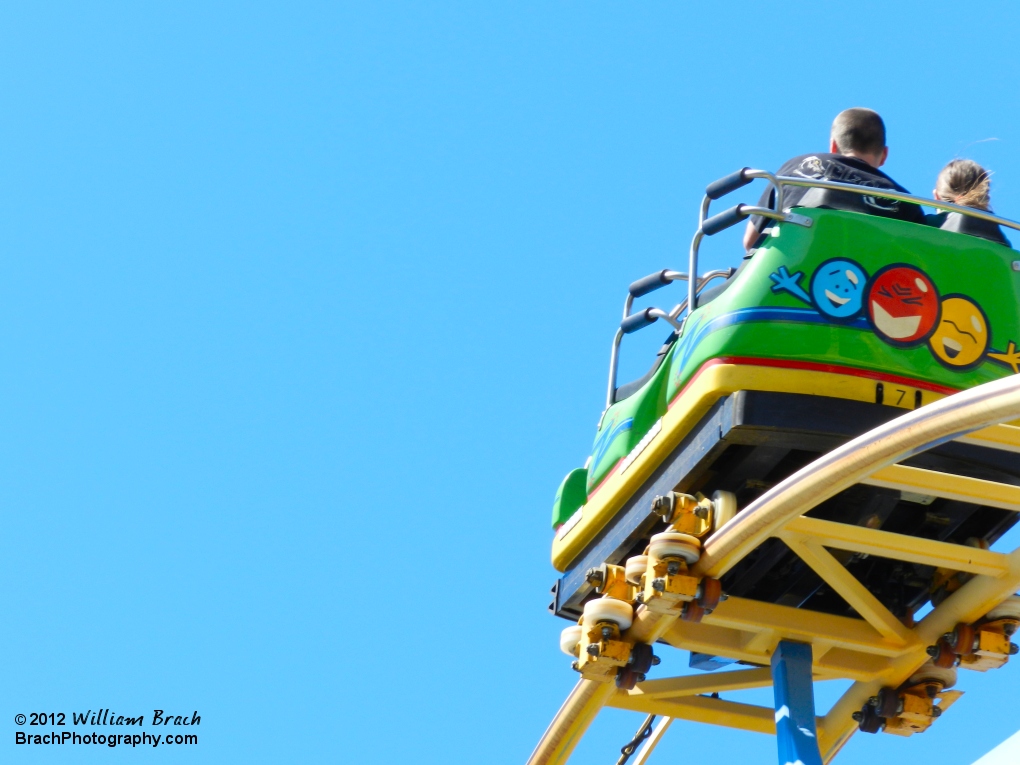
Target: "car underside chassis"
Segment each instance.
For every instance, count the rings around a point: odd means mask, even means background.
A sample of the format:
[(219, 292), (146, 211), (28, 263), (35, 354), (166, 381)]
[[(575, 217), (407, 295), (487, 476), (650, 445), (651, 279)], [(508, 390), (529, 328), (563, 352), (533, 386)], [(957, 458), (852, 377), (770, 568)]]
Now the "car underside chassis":
[[(556, 583), (551, 611), (576, 621), (586, 601), (598, 595), (596, 570), (605, 564), (619, 564), (645, 554), (653, 535), (667, 531), (661, 508), (662, 498), (681, 494), (710, 497), (733, 496), (736, 506), (744, 507), (772, 487), (838, 445), (904, 412), (894, 407), (807, 395), (742, 391), (721, 400), (656, 471)], [(805, 517), (870, 529), (986, 549), (1017, 521), (1014, 511), (970, 501), (924, 493), (924, 486), (884, 485), (878, 482), (854, 485), (814, 508)], [(781, 539), (773, 537), (751, 552), (722, 577), (722, 588), (728, 595), (837, 615), (856, 616), (854, 609)], [(895, 616), (907, 622), (930, 601), (937, 604), (969, 579), (966, 573), (865, 553), (833, 549), (832, 555)], [(949, 442), (904, 461), (901, 466), (1020, 487), (1020, 455), (975, 445)]]

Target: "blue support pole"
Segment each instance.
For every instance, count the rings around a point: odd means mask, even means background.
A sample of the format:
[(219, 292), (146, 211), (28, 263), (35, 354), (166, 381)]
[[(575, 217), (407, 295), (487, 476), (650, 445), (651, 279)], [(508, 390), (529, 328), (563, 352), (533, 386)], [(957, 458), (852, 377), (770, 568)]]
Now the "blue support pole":
[(776, 726), (779, 765), (822, 765), (816, 729), (812, 671), (812, 645), (783, 640), (778, 645), (771, 658), (776, 714)]

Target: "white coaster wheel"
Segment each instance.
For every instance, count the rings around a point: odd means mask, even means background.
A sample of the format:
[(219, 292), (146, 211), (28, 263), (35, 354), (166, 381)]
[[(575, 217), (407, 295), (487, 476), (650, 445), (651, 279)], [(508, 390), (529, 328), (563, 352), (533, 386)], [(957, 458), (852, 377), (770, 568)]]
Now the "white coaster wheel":
[(613, 622), (622, 630), (626, 630), (631, 626), (633, 619), (633, 609), (630, 604), (614, 598), (603, 597), (585, 602), (583, 613), (583, 622), (586, 627), (591, 627), (600, 622)]
[(712, 500), (714, 512), (713, 525), (713, 531), (716, 532), (732, 519), (738, 512), (736, 496), (732, 492), (724, 491), (716, 491), (712, 496)]
[(991, 610), (985, 617), (986, 620), (991, 621), (1002, 619), (1015, 619), (1020, 620), (1020, 595), (1013, 595)]
[(562, 630), (560, 637), (560, 648), (565, 654), (576, 657), (578, 656), (579, 645), (582, 635), (582, 627), (579, 625), (573, 625)]
[(941, 683), (944, 689), (952, 688), (956, 684), (957, 678), (957, 668), (945, 668), (937, 666), (929, 660), (910, 677), (904, 685), (909, 686), (921, 684), (930, 681)]
[(690, 566), (699, 560), (701, 553), (701, 543), (696, 537), (678, 532), (665, 532), (651, 536), (649, 547), (649, 554), (659, 560), (671, 557), (680, 557)]
[(641, 578), (645, 573), (647, 569), (648, 559), (648, 555), (640, 555), (629, 558), (626, 562), (625, 567), (625, 578), (627, 582), (639, 586)]

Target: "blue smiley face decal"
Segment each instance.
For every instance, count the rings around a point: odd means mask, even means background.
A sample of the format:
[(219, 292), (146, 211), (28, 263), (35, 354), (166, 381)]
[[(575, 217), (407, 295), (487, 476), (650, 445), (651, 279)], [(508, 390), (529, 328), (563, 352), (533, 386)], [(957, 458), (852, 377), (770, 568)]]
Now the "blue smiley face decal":
[(821, 313), (834, 319), (848, 319), (857, 315), (862, 310), (864, 293), (868, 278), (866, 272), (855, 262), (845, 259), (833, 259), (821, 264), (815, 271), (811, 281), (811, 296), (814, 304)]

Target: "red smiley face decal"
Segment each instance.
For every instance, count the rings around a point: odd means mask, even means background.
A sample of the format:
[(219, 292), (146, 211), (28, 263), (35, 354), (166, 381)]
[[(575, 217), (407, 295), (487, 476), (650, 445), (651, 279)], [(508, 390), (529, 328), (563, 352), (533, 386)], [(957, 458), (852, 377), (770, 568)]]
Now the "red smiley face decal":
[(926, 274), (909, 266), (895, 265), (882, 270), (874, 278), (870, 286), (867, 302), (869, 316), (877, 334), (888, 342), (897, 345), (912, 345), (920, 342), (934, 330), (939, 316), (939, 296), (934, 285)]

